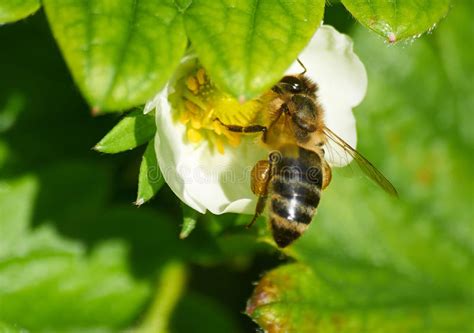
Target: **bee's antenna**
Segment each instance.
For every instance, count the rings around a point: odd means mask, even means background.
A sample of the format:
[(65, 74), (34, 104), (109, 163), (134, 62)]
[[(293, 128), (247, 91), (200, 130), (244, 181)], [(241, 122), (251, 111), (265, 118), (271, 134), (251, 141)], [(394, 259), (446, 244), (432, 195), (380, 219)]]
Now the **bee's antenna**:
[(304, 71), (301, 73), (299, 74), (301, 75), (305, 74), (307, 70), (303, 63), (298, 59), (300, 58), (297, 58), (297, 61), (301, 67), (302, 67)]

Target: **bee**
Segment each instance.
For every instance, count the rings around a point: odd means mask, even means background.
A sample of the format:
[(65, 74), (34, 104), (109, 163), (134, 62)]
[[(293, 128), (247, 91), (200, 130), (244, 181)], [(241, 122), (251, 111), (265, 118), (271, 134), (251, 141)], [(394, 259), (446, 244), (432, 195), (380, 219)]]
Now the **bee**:
[(326, 126), (324, 122), (324, 111), (317, 99), (317, 85), (305, 76), (306, 68), (303, 73), (285, 76), (267, 93), (261, 96), (261, 100), (266, 106), (262, 119), (265, 125), (257, 125), (243, 126), (224, 124), (218, 119), (217, 120), (230, 131), (242, 133), (261, 133), (261, 141), (270, 151), (268, 159), (257, 161), (251, 172), (251, 190), (258, 198), (254, 217), (248, 226), (252, 225), (263, 212), (269, 201), (269, 222), (273, 237), (277, 245), (281, 248), (288, 246), (306, 231), (316, 212), (322, 192), (330, 183), (332, 175), (331, 169), (325, 158), (324, 147), (330, 140), (339, 146), (354, 159), (362, 171), (391, 195), (397, 196), (397, 192), (393, 185), (364, 157)]

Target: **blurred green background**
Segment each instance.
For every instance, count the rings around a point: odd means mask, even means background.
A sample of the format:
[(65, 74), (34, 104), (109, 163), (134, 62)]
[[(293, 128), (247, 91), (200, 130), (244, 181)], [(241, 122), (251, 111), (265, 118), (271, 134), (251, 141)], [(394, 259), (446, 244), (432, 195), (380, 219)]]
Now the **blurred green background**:
[[(248, 218), (234, 215), (200, 217), (197, 228), (186, 241), (177, 239), (182, 221), (180, 203), (166, 186), (144, 207), (134, 208), (139, 164), (144, 148), (117, 155), (103, 155), (90, 150), (120, 118), (116, 115), (94, 117), (76, 89), (41, 11), (26, 20), (0, 27), (0, 237), (0, 331), (27, 329), (34, 331), (116, 331), (132, 327), (145, 328), (157, 319), (172, 332), (246, 332), (258, 328), (243, 312), (256, 282), (267, 271), (289, 261), (269, 246), (256, 242), (256, 235), (266, 228), (262, 219), (259, 227), (249, 231), (242, 227)], [(444, 327), (446, 331), (473, 331), (474, 255), (473, 206), (474, 202), (474, 131), (472, 117), (474, 106), (473, 82), (474, 66), (472, 6), (466, 2), (456, 2), (448, 15), (433, 32), (413, 41), (391, 46), (355, 22), (339, 3), (327, 7), (325, 22), (352, 36), (355, 50), (367, 67), (369, 79), (368, 95), (362, 105), (355, 110), (358, 123), (359, 149), (377, 165), (398, 188), (400, 200), (391, 199), (367, 181), (337, 173), (322, 200), (318, 215), (310, 230), (290, 251), (332, 283), (340, 282), (342, 272), (352, 279), (353, 285), (343, 283), (349, 294), (369, 308), (372, 303), (386, 304), (400, 300), (405, 304), (434, 303), (448, 304), (447, 317), (458, 312), (462, 319)], [(386, 275), (370, 275), (371, 270), (386, 270)]]

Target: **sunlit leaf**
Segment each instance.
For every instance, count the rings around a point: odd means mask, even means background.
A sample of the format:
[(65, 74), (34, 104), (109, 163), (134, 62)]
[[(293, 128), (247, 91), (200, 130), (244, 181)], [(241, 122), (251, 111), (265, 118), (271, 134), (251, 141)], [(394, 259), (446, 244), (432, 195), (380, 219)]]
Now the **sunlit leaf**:
[[(0, 276), (0, 319), (6, 324), (20, 327), (37, 332), (46, 331), (88, 331), (115, 332), (131, 325), (145, 306), (152, 292), (151, 278), (168, 259), (184, 256), (185, 251), (170, 251), (178, 244), (177, 233), (166, 220), (166, 216), (141, 209), (112, 207), (104, 208), (105, 198), (101, 195), (91, 195), (91, 191), (82, 190), (105, 185), (93, 177), (104, 178), (103, 174), (92, 172), (98, 169), (74, 164), (54, 167), (37, 178), (32, 176), (0, 182)], [(62, 198), (59, 212), (47, 213), (48, 206), (58, 206), (58, 198)], [(64, 195), (71, 186), (75, 186), (75, 196)], [(32, 204), (39, 201), (42, 211), (38, 211)], [(144, 260), (146, 253), (157, 253), (151, 258)], [(61, 178), (62, 187), (55, 180), (53, 174)], [(53, 192), (43, 191), (38, 184), (49, 188)], [(156, 302), (162, 302), (161, 295), (156, 295)], [(24, 308), (28, 308), (28, 316), (24, 314)]]
[(20, 241), (22, 236), (27, 229), (29, 221), (33, 213), (33, 205), (36, 194), (38, 190), (38, 180), (31, 176), (25, 176), (18, 179), (8, 181), (0, 178), (0, 210), (1, 214), (0, 223), (0, 232), (2, 239), (0, 243), (0, 257), (9, 254), (17, 243)]
[(13, 325), (0, 321), (0, 331), (3, 333), (20, 333), (25, 332), (25, 330), (17, 325)]
[(144, 103), (156, 93), (168, 79), (179, 62), (187, 43), (180, 13), (173, 0), (145, 0), (141, 1), (127, 0), (112, 1), (102, 0), (89, 1), (85, 0), (72, 1), (52, 0), (45, 0), (44, 5), (51, 27), (74, 78), (86, 99), (96, 112), (122, 110)]
[(153, 116), (149, 114), (144, 114), (140, 111), (136, 111), (127, 115), (93, 148), (96, 150), (105, 153), (113, 154), (133, 149), (151, 140), (155, 133), (156, 129), (155, 120)]
[(289, 1), (261, 1), (255, 0), (233, 1), (216, 1), (194, 0), (185, 13), (185, 25), (187, 33), (202, 63), (218, 86), (223, 89), (242, 99), (248, 99), (257, 95), (267, 89), (278, 80), (308, 42), (318, 27), (323, 16), (325, 2), (321, 0)]
[[(95, 248), (90, 255), (86, 254), (84, 247), (78, 243), (60, 238), (49, 225), (30, 231), (31, 208), (36, 194), (31, 192), (37, 182), (32, 178), (24, 178), (7, 182), (4, 193), (12, 202), (10, 211), (2, 209), (2, 219), (0, 219), (1, 245), (10, 245), (0, 252), (0, 298), (2, 302), (0, 309), (0, 318), (7, 323), (14, 323), (26, 328), (35, 330), (46, 329), (65, 330), (80, 326), (86, 329), (109, 327), (119, 327), (134, 318), (137, 309), (143, 302), (148, 292), (148, 287), (145, 283), (136, 281), (127, 273), (126, 250), (120, 242), (105, 243)], [(0, 200), (1, 205), (8, 205), (7, 200)], [(24, 315), (24, 308), (28, 307), (28, 316)], [(32, 303), (33, 299), (42, 301)]]
[[(384, 300), (384, 291), (380, 290), (381, 295), (375, 295), (374, 299), (363, 293), (372, 281), (377, 282), (377, 272), (370, 281), (363, 278), (364, 272), (359, 276), (346, 272), (343, 266), (334, 270), (334, 275), (338, 275), (337, 285), (325, 277), (324, 272), (315, 272), (303, 264), (293, 264), (278, 268), (266, 274), (259, 282), (247, 305), (246, 312), (264, 329), (269, 332), (359, 332), (387, 333), (408, 332), (471, 332), (474, 327), (472, 316), (473, 309), (468, 299), (455, 298), (447, 299), (437, 297), (434, 289), (431, 303), (425, 298), (418, 298), (414, 288), (411, 294), (399, 295), (399, 299)], [(416, 284), (406, 283), (411, 287), (416, 288)], [(404, 281), (388, 280), (399, 284)], [(421, 280), (419, 287), (424, 287)]]
[(0, 24), (12, 22), (22, 19), (34, 13), (39, 9), (41, 5), (39, 0), (2, 0), (0, 3)]
[(355, 18), (368, 27), (384, 37), (391, 43), (408, 38), (417, 36), (431, 29), (447, 14), (450, 4), (450, 0), (439, 0), (435, 1), (429, 0), (405, 1), (397, 1), (375, 0), (370, 1), (362, 0), (342, 0), (342, 2)]

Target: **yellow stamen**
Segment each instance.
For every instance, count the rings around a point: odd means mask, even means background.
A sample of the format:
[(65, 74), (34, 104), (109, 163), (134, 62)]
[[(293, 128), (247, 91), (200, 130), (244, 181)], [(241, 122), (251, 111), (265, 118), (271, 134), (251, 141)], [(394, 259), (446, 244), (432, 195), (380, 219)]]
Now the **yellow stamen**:
[(220, 140), (222, 139), (218, 137), (216, 138), (215, 138), (214, 142), (217, 149), (219, 153), (224, 154), (225, 150), (224, 149), (224, 145), (222, 140)]
[(195, 104), (192, 102), (188, 100), (185, 101), (185, 106), (188, 111), (192, 114), (195, 115), (199, 114), (199, 107)]
[(213, 124), (213, 130), (217, 133), (215, 134), (222, 135), (223, 133), (223, 129), (224, 131), (225, 127), (217, 121), (214, 121)]
[(202, 85), (206, 82), (206, 78), (205, 71), (203, 68), (200, 68), (197, 72), (196, 76), (198, 81), (200, 85)]
[(180, 116), (179, 121), (183, 124), (187, 124), (190, 119), (190, 114), (185, 112), (183, 113), (181, 113)]
[(191, 126), (195, 129), (201, 129), (202, 127), (202, 125), (201, 120), (197, 117), (192, 117), (191, 120)]
[(240, 134), (227, 131), (224, 131), (223, 133), (226, 138), (228, 139), (229, 143), (230, 144), (235, 147), (236, 146), (238, 146), (240, 142)]
[(199, 87), (198, 83), (194, 77), (188, 77), (186, 81), (186, 85), (189, 90), (194, 93), (197, 93), (197, 91)]
[(194, 143), (198, 143), (202, 140), (202, 136), (200, 132), (192, 128), (191, 128), (187, 130), (187, 136), (188, 140)]
[(203, 139), (208, 140), (211, 146), (215, 148), (218, 152), (223, 154), (226, 144), (236, 148), (241, 142), (241, 137), (245, 134), (231, 132), (215, 119), (219, 119), (222, 123), (232, 125), (246, 126), (258, 124), (258, 116), (261, 111), (261, 103), (255, 100), (242, 104), (229, 95), (218, 90), (209, 79), (203, 67), (193, 70), (185, 77), (177, 82), (178, 86), (176, 90), (179, 100), (174, 100), (176, 103), (175, 108), (179, 112), (175, 118), (187, 126), (186, 136), (189, 141), (195, 143), (201, 142)]

